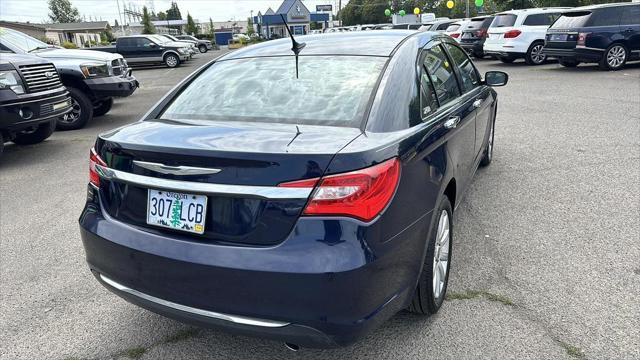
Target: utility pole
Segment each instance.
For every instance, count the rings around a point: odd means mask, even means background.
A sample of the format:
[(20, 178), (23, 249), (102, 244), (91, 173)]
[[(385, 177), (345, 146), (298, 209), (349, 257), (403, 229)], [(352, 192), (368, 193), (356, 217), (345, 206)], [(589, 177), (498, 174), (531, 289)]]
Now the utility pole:
[(341, 28), (342, 24), (342, 19), (340, 15), (339, 14), (339, 13), (341, 9), (341, 1), (343, 0), (339, 0), (338, 7), (337, 16), (338, 14), (339, 20), (339, 25)]
[(118, 11), (120, 20), (120, 25), (122, 36), (125, 36), (123, 24), (122, 12), (121, 14), (120, 9), (119, 0), (116, 0), (117, 4)]
[(469, 18), (470, 16), (470, 0), (466, 0), (466, 18)]

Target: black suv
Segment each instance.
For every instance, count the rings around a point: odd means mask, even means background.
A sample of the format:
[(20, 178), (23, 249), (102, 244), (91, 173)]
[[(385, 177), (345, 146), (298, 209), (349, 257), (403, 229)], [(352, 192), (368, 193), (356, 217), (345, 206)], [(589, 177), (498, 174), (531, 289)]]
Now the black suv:
[(601, 70), (617, 70), (623, 68), (627, 61), (640, 60), (640, 3), (616, 3), (576, 8), (566, 12), (551, 25), (547, 32), (543, 53), (552, 57), (557, 57), (562, 65), (568, 67), (574, 67), (583, 62), (599, 63)]
[(31, 55), (20, 55), (0, 52), (0, 155), (2, 152), (5, 141), (12, 141), (19, 145), (24, 145), (42, 142), (52, 134), (56, 126), (56, 119), (72, 110), (71, 101), (68, 92), (61, 82), (58, 72), (52, 63)]
[(462, 33), (460, 39), (460, 45), (470, 54), (477, 58), (483, 58), (485, 55), (483, 49), (483, 45), (487, 36), (487, 31), (495, 16), (479, 16), (477, 17), (471, 18), (470, 22), (462, 29)]

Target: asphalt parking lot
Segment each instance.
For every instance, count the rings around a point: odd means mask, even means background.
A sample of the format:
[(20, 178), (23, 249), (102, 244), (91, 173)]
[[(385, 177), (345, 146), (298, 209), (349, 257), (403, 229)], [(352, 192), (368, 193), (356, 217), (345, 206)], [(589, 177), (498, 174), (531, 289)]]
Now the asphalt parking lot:
[(510, 74), (509, 86), (500, 89), (494, 160), (490, 167), (479, 170), (470, 191), (457, 211), (449, 298), (438, 315), (426, 319), (402, 312), (358, 344), (343, 349), (290, 351), (277, 342), (229, 335), (218, 331), (194, 328), (162, 317), (125, 302), (99, 285), (86, 267), (77, 222), (86, 194), (89, 151), (98, 133), (135, 121), (182, 78), (221, 52), (208, 53), (177, 69), (159, 67), (133, 71), (143, 86), (131, 97), (117, 100), (112, 111), (81, 130), (56, 133), (42, 144), (20, 147), (8, 144), (0, 164), (0, 339), (1, 359), (106, 359), (110, 358), (173, 359), (422, 359), (433, 358), (640, 359), (640, 63), (618, 72), (600, 72), (594, 64), (568, 70), (555, 63), (536, 67), (485, 60), (477, 62), (481, 70), (503, 70)]

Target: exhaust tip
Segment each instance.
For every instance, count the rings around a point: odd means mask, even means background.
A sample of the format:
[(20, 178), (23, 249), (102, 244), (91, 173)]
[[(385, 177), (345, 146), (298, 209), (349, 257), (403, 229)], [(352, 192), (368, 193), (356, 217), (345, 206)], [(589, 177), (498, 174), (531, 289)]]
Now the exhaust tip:
[(286, 342), (284, 344), (287, 349), (293, 351), (293, 352), (297, 352), (300, 348), (298, 345)]

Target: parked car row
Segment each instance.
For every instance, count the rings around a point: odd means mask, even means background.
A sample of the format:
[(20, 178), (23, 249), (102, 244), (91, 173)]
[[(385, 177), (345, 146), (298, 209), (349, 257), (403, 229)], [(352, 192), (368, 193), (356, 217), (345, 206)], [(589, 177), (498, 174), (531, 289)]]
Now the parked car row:
[(163, 64), (170, 68), (174, 68), (192, 58), (197, 51), (196, 49), (195, 42), (178, 41), (174, 41), (170, 35), (165, 35), (152, 34), (148, 35), (135, 35), (119, 37), (114, 45), (90, 48), (89, 50), (120, 54), (128, 63), (135, 64)]
[(72, 130), (84, 127), (92, 118), (104, 115), (109, 112), (116, 97), (126, 97), (132, 95), (139, 86), (137, 79), (133, 76), (126, 60), (120, 54), (72, 49), (66, 49), (50, 45), (18, 31), (0, 27), (0, 112), (2, 116), (0, 123), (0, 147), (4, 147), (4, 142), (11, 141), (17, 144), (32, 144), (45, 140), (55, 130)]

